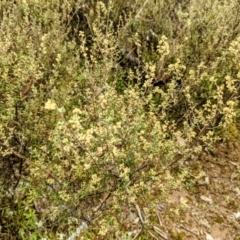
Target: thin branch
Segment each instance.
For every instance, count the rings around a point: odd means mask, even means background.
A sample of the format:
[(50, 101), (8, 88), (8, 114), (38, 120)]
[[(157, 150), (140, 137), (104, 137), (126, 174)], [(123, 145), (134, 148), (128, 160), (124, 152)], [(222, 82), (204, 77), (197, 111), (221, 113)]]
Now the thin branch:
[(154, 239), (159, 240), (158, 237), (157, 237), (152, 233), (149, 231), (148, 232)]
[(161, 231), (158, 227), (154, 226), (153, 225), (153, 230), (159, 234), (164, 240), (168, 240), (168, 238), (166, 234)]
[(143, 9), (149, 0), (146, 0), (139, 11), (138, 12), (135, 17), (135, 19), (138, 19), (139, 18), (141, 13), (142, 13)]
[(182, 225), (179, 225), (179, 227), (180, 227), (192, 234), (198, 237), (199, 239), (199, 234), (189, 229)]
[(136, 235), (133, 239), (134, 240), (136, 240), (139, 236), (141, 233), (143, 229), (143, 226), (142, 226), (138, 233)]
[(157, 210), (156, 211), (156, 212), (160, 226), (162, 227), (163, 225), (161, 219)]
[(1, 143), (0, 144), (1, 146), (9, 150), (10, 152), (26, 162), (27, 163), (32, 165), (38, 168), (43, 172), (47, 174), (47, 175), (55, 180), (58, 184), (62, 185), (62, 183), (56, 178), (51, 174), (51, 171), (47, 171), (40, 166), (42, 165), (35, 163), (37, 162), (32, 161), (31, 159), (27, 158), (20, 153), (15, 150), (12, 148), (8, 146)]
[(142, 224), (146, 223), (145, 222), (144, 218), (141, 212), (140, 208), (138, 204), (135, 204), (135, 205), (137, 212)]

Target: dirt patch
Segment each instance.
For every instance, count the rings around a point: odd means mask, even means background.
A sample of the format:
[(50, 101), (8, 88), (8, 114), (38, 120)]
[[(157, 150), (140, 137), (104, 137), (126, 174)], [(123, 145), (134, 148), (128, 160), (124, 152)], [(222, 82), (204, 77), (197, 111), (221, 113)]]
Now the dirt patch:
[[(191, 169), (193, 173), (197, 171), (201, 171), (205, 174), (192, 187), (187, 190), (173, 191), (171, 195), (172, 202), (160, 213), (164, 216), (163, 222), (168, 226), (166, 230), (168, 231), (169, 237), (168, 239), (174, 239), (185, 240), (183, 239), (196, 240), (202, 239), (211, 240), (240, 240), (240, 142), (238, 141), (218, 144), (213, 151), (202, 154), (200, 158), (191, 163)], [(173, 212), (177, 205), (181, 210), (181, 211), (172, 215), (176, 217), (171, 218), (169, 212)]]

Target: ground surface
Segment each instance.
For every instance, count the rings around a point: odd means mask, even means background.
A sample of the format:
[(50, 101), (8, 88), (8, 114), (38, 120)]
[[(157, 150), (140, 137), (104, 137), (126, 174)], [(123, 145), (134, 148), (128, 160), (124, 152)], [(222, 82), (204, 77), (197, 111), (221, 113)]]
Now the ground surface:
[[(192, 174), (203, 171), (204, 175), (196, 184), (191, 185), (191, 181), (188, 182), (188, 190), (173, 191), (171, 194), (172, 202), (167, 206), (160, 206), (159, 212), (161, 229), (163, 233), (166, 233), (166, 239), (193, 240), (205, 239), (208, 240), (240, 240), (240, 141), (236, 140), (217, 144), (214, 151), (202, 154), (202, 156), (193, 163), (191, 163)], [(175, 213), (173, 218), (169, 217), (169, 211), (174, 212), (175, 206), (180, 204), (184, 206), (177, 219)], [(161, 237), (158, 239), (165, 239)]]

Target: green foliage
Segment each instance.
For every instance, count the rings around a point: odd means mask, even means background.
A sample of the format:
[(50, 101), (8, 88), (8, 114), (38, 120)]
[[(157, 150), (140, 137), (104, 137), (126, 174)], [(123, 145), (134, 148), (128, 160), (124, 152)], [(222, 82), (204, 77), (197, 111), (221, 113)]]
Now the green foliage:
[(233, 123), (228, 125), (224, 128), (220, 130), (222, 131), (220, 133), (223, 139), (226, 140), (235, 140), (237, 139), (238, 141), (239, 137), (239, 131), (235, 123)]
[[(232, 127), (237, 115), (240, 69), (239, 7), (236, 1), (181, 1), (170, 0), (166, 1), (84, 1), (63, 0), (43, 1), (28, 0), (10, 1), (5, 0), (0, 2), (0, 47), (1, 51), (0, 62), (0, 183), (1, 235), (8, 238), (29, 239), (65, 239), (79, 230), (79, 239), (137, 239), (147, 239), (158, 234), (153, 217), (157, 201), (168, 202), (168, 191), (195, 182), (190, 177), (187, 167), (183, 166), (184, 161), (200, 153), (204, 146), (211, 146), (217, 139), (217, 131), (231, 127), (236, 135), (236, 129)], [(141, 219), (140, 207), (145, 211), (146, 219)], [(83, 222), (87, 225), (87, 229), (78, 228)], [(179, 165), (182, 170), (178, 172), (174, 171)], [(184, 239), (182, 232), (178, 239)]]

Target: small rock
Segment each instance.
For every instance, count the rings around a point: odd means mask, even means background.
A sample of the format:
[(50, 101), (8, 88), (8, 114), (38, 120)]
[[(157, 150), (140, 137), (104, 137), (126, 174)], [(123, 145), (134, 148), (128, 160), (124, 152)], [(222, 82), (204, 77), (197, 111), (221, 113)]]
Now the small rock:
[(213, 202), (213, 201), (210, 197), (202, 196), (204, 195), (200, 196), (201, 200), (202, 200), (210, 204), (214, 203)]
[(238, 213), (234, 213), (234, 216), (236, 220), (240, 219), (240, 211), (236, 212)]

